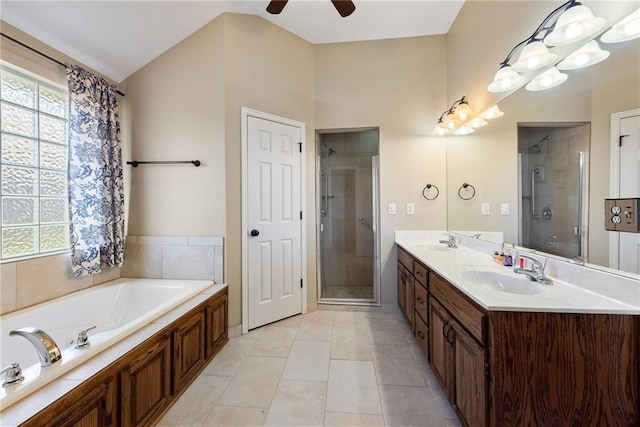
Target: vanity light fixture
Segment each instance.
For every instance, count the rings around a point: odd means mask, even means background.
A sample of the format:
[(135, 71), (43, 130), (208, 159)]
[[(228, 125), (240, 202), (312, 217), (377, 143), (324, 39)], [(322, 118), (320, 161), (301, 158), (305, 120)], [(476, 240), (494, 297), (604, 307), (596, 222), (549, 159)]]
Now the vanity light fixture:
[[(547, 46), (558, 46), (578, 42), (592, 36), (600, 31), (605, 25), (605, 19), (598, 17), (594, 17), (590, 9), (576, 0), (569, 0), (551, 12), (536, 29), (530, 37), (517, 44), (509, 53), (502, 63), (492, 82), (488, 86), (488, 90), (495, 93), (506, 92), (516, 89), (523, 85), (527, 80), (532, 80), (526, 87), (530, 90), (541, 90), (554, 87), (566, 80), (566, 76), (553, 67), (550, 72), (547, 68), (558, 60), (557, 54), (549, 51)], [(584, 62), (585, 56), (581, 56), (580, 60)], [(563, 68), (557, 67), (561, 69), (576, 69), (574, 68)], [(539, 72), (543, 73), (536, 77)]]
[(601, 62), (609, 56), (609, 51), (603, 51), (595, 40), (593, 40), (588, 43), (568, 56), (556, 66), (561, 70), (573, 70), (586, 67)]
[(543, 68), (555, 62), (557, 58), (557, 54), (550, 53), (545, 45), (542, 41), (531, 41), (522, 49), (517, 62), (512, 65), (513, 70), (520, 71), (528, 71)]
[(600, 17), (595, 17), (589, 8), (577, 2), (571, 2), (557, 20), (553, 28), (553, 31), (544, 38), (544, 43), (549, 46), (557, 46), (564, 45), (585, 39), (595, 34), (603, 28), (605, 24), (605, 19)]
[(640, 37), (640, 9), (637, 10), (613, 26), (613, 27), (603, 34), (600, 40), (605, 43), (616, 43), (631, 40)]
[(481, 117), (486, 120), (490, 120), (496, 118), (502, 117), (505, 114), (497, 107), (499, 106), (495, 105), (490, 108), (481, 114)]
[(503, 114), (496, 105), (493, 106), (480, 115), (475, 115), (468, 104), (465, 95), (452, 104), (450, 108), (443, 112), (437, 122), (437, 123), (431, 135), (442, 136), (453, 134), (458, 136), (471, 134), (478, 128), (488, 124), (487, 120), (494, 118), (501, 117)]
[(538, 91), (552, 88), (558, 86), (568, 79), (567, 74), (562, 73), (554, 66), (539, 75), (526, 85), (525, 88), (530, 91)]

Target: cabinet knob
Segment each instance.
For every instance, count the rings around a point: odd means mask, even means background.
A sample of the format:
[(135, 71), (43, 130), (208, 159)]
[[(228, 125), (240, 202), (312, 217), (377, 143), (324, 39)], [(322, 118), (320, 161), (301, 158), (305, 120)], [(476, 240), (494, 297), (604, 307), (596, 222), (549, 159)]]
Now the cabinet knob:
[(421, 298), (420, 299), (418, 296), (417, 301), (419, 304), (424, 304), (425, 301)]
[(250, 235), (253, 237), (257, 237), (260, 234), (258, 230), (256, 229), (254, 229), (250, 231)]
[(417, 331), (416, 335), (421, 339), (425, 339), (425, 335), (421, 332), (423, 331)]

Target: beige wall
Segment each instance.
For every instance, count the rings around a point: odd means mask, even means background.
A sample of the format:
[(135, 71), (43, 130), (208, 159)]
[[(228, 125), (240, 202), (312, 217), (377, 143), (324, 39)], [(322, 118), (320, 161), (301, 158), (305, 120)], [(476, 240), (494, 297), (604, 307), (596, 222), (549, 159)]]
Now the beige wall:
[[(396, 256), (394, 242), (394, 231), (411, 229), (432, 230), (446, 229), (446, 183), (445, 158), (446, 142), (442, 139), (427, 137), (435, 124), (427, 119), (437, 115), (446, 102), (446, 36), (434, 36), (378, 41), (317, 45), (315, 51), (315, 63), (316, 129), (380, 127), (380, 196), (382, 285), (381, 298), (383, 305), (396, 303)], [(422, 188), (429, 182), (440, 187), (441, 197), (431, 203), (421, 197)], [(387, 203), (397, 203), (397, 215), (387, 215)], [(406, 206), (408, 202), (415, 203), (415, 216), (406, 215)]]
[(128, 102), (133, 119), (131, 125), (132, 149), (131, 157), (123, 160), (200, 160), (203, 164), (197, 168), (190, 165), (142, 165), (135, 169), (126, 165), (131, 174), (130, 209), (128, 235), (211, 235), (224, 236), (226, 227), (225, 202), (225, 119), (224, 28), (222, 19), (216, 19), (145, 66), (126, 80)]
[[(314, 212), (314, 181), (310, 177), (314, 169), (313, 142), (314, 128), (314, 90), (313, 45), (276, 26), (256, 16), (228, 14), (223, 16), (225, 21), (225, 69), (227, 74), (225, 108), (226, 127), (227, 233), (226, 247), (227, 261), (226, 279), (229, 285), (229, 298), (230, 302), (229, 321), (230, 326), (241, 324), (241, 245), (244, 239), (241, 229), (241, 193), (240, 108), (246, 107), (306, 123), (306, 166), (308, 178), (306, 187), (307, 203), (306, 212)], [(314, 222), (308, 214), (307, 229), (307, 276), (308, 302), (316, 301)]]
[[(483, 198), (491, 202), (492, 217), (481, 217), (479, 204), (484, 200), (478, 199), (468, 211), (453, 208), (462, 203), (450, 194), (449, 228), (477, 229), (484, 227), (505, 231), (505, 241), (517, 241), (517, 123), (591, 122), (589, 233), (589, 259), (593, 264), (608, 265), (608, 234), (604, 229), (602, 201), (609, 195), (610, 153), (610, 113), (640, 108), (640, 40), (616, 44), (602, 44), (602, 48), (610, 51), (611, 55), (607, 60), (586, 69), (568, 72), (569, 78), (565, 84), (551, 90), (539, 92), (520, 91), (507, 97), (499, 104), (505, 115), (472, 135), (452, 142), (448, 154), (448, 181), (452, 187), (471, 173), (482, 186)], [(463, 95), (468, 95), (471, 107), (478, 110), (490, 105), (484, 101), (492, 99), (486, 89), (501, 62), (515, 44), (527, 37), (553, 8), (550, 3), (521, 1), (503, 2), (472, 1), (466, 2), (449, 32), (448, 93), (452, 100)], [(597, 16), (604, 16), (612, 23), (634, 8), (632, 2), (604, 2), (584, 1)], [(512, 200), (510, 217), (499, 217), (499, 202)], [(483, 49), (469, 49), (469, 40)]]

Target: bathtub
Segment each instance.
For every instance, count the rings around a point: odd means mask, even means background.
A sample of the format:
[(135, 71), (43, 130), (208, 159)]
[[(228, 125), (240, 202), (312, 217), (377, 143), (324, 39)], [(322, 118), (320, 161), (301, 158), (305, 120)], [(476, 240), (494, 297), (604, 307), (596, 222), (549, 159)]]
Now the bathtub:
[[(25, 397), (133, 333), (182, 303), (212, 286), (214, 282), (198, 280), (135, 279), (119, 279), (0, 317), (0, 366), (5, 367), (14, 362), (20, 363), (25, 379), (20, 384), (0, 389), (0, 411)], [(9, 336), (11, 330), (25, 327), (35, 327), (43, 330), (53, 338), (62, 352), (62, 359), (51, 367), (41, 367), (37, 353), (33, 345), (23, 337)], [(98, 327), (88, 333), (90, 345), (81, 349), (75, 349), (75, 341), (79, 332), (93, 326)]]

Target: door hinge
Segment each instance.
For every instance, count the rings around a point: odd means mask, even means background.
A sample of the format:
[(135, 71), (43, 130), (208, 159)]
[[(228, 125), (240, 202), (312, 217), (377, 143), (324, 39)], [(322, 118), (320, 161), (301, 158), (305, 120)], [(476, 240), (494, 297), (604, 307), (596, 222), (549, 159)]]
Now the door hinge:
[(622, 147), (622, 141), (624, 137), (631, 136), (629, 135), (620, 135), (619, 138), (619, 147)]
[(302, 142), (298, 142), (299, 148), (299, 152), (302, 153)]
[(488, 361), (485, 361), (484, 364), (484, 374), (489, 377), (490, 369)]
[(304, 219), (303, 218), (303, 213), (301, 210), (299, 216), (300, 220)]
[(303, 280), (301, 277), (300, 282), (300, 287), (303, 288)]

